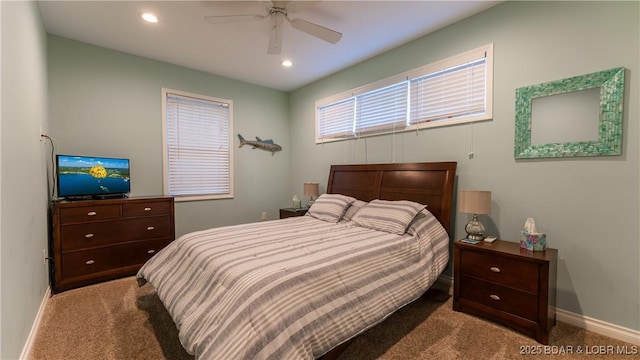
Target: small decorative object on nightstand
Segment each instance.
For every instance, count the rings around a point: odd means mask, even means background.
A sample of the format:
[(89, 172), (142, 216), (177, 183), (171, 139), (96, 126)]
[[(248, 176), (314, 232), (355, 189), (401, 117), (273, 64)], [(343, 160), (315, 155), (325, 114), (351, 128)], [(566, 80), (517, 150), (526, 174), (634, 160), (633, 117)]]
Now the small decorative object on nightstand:
[(534, 338), (542, 344), (548, 344), (550, 331), (555, 324), (557, 249), (546, 248), (543, 252), (528, 251), (520, 248), (519, 243), (499, 240), (492, 243), (480, 242), (474, 246), (457, 240), (454, 245), (454, 290), (453, 309), (493, 320)]
[(466, 225), (465, 230), (467, 233), (467, 238), (469, 239), (482, 241), (484, 238), (484, 232), (485, 230), (483, 224), (477, 219), (477, 214), (490, 214), (491, 210), (491, 191), (464, 190), (459, 192), (458, 199), (458, 211), (460, 212), (473, 214), (472, 220)]
[(280, 219), (291, 217), (304, 216), (309, 208), (283, 208), (279, 210), (280, 215)]
[(300, 209), (301, 207), (301, 202), (297, 195), (298, 194), (294, 195), (292, 201), (294, 210), (295, 209)]

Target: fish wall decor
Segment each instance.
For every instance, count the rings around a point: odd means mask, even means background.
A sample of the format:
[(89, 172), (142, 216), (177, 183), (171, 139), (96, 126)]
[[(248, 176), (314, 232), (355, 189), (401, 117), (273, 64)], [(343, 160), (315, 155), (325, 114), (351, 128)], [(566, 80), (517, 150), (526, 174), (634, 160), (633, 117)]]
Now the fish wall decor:
[(274, 143), (272, 139), (264, 140), (256, 136), (256, 141), (246, 140), (242, 135), (238, 134), (238, 137), (240, 141), (239, 147), (243, 147), (245, 145), (250, 145), (254, 149), (258, 148), (263, 150), (270, 151), (272, 154), (283, 149), (280, 145)]

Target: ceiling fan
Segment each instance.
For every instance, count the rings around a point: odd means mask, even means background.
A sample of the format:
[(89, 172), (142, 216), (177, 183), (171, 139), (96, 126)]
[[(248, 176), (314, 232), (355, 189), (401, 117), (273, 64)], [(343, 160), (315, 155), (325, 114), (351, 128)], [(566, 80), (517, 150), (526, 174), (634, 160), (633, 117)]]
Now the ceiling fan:
[(268, 54), (278, 54), (281, 52), (282, 38), (282, 31), (284, 20), (288, 21), (292, 27), (296, 29), (333, 44), (337, 43), (342, 38), (342, 33), (330, 29), (299, 18), (290, 19), (287, 12), (293, 12), (292, 1), (267, 1), (268, 4), (267, 9), (268, 13), (266, 15), (254, 14), (225, 15), (215, 16), (205, 16), (204, 20), (213, 24), (218, 24), (234, 22), (245, 22), (262, 20), (269, 17), (271, 21), (271, 28), (268, 47)]

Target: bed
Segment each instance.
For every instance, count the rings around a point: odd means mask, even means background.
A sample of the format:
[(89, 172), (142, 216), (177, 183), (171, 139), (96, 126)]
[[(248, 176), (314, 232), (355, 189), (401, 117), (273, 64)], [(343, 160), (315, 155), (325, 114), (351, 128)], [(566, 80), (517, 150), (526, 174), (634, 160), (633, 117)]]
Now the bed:
[(136, 275), (140, 286), (148, 282), (152, 285), (177, 326), (181, 343), (187, 351), (198, 359), (312, 359), (335, 357), (349, 340), (381, 322), (398, 309), (420, 297), (435, 281), (445, 268), (449, 257), (449, 232), (451, 221), (451, 207), (456, 167), (456, 162), (433, 163), (331, 165), (326, 193), (320, 196), (305, 216), (215, 228), (191, 233), (180, 237), (149, 260)]

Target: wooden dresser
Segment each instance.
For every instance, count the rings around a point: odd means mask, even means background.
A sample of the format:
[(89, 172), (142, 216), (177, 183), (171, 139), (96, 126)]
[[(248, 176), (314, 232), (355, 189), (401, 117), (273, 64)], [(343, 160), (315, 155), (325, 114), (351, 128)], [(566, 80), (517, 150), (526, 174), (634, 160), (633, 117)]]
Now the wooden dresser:
[(458, 241), (454, 243), (454, 295), (453, 306), (454, 310), (481, 316), (503, 324), (534, 338), (542, 344), (548, 344), (550, 331), (555, 324), (556, 276), (557, 266), (557, 250), (548, 248), (542, 252), (528, 251), (520, 248), (519, 243), (499, 240), (492, 243), (469, 244)]
[(58, 292), (85, 285), (125, 276), (134, 275), (146, 261), (175, 238), (174, 219), (174, 199), (170, 197), (141, 197), (103, 200), (60, 201), (52, 203), (52, 238), (50, 246), (50, 254), (53, 258), (52, 275), (53, 291)]

